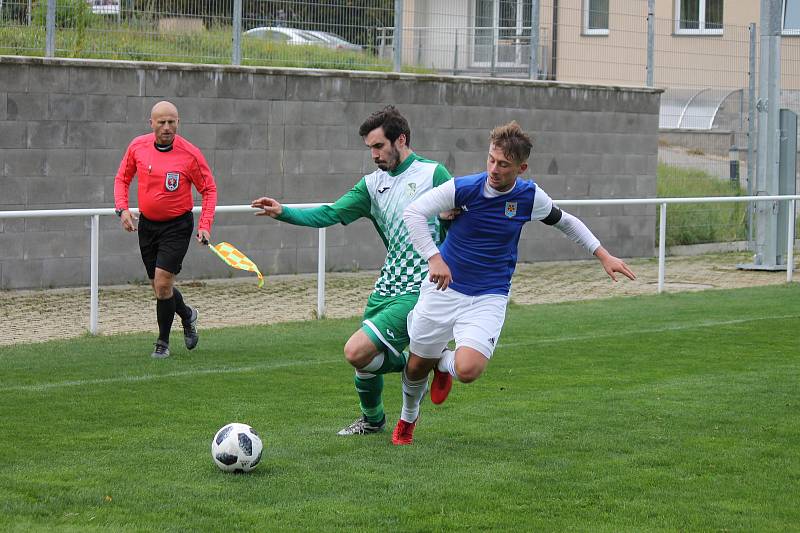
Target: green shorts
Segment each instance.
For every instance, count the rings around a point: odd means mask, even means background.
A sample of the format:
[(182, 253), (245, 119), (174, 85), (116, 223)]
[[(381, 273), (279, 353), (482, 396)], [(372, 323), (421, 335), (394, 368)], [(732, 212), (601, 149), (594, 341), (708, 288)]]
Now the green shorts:
[(388, 348), (398, 356), (409, 343), (407, 320), (408, 315), (417, 303), (420, 294), (409, 294), (391, 297), (383, 296), (373, 292), (369, 298), (363, 316), (362, 329), (378, 348)]

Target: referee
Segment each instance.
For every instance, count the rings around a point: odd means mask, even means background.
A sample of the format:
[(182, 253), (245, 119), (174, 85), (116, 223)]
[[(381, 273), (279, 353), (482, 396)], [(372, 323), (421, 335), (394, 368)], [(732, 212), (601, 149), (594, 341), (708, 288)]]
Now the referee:
[(159, 335), (151, 355), (155, 358), (169, 357), (169, 337), (175, 313), (181, 318), (186, 346), (191, 351), (198, 343), (197, 323), (198, 313), (196, 309), (186, 304), (181, 293), (174, 285), (190, 242), (194, 226), (192, 184), (202, 196), (202, 210), (196, 236), (199, 243), (208, 244), (217, 200), (215, 180), (204, 157), (199, 149), (177, 134), (179, 119), (177, 108), (170, 102), (160, 101), (152, 108), (149, 122), (153, 132), (137, 137), (131, 141), (119, 166), (114, 185), (115, 208), (124, 229), (129, 232), (137, 231), (135, 215), (129, 211), (129, 188), (134, 175), (138, 176), (138, 200), (140, 212), (138, 227), (139, 244), (141, 256), (157, 300), (156, 311)]

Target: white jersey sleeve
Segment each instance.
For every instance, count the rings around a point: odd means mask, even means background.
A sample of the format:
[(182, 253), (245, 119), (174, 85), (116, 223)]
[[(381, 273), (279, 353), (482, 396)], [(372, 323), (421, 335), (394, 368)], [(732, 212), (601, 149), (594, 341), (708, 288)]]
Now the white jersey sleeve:
[(427, 221), (432, 217), (436, 216), (441, 212), (455, 208), (455, 180), (449, 180), (424, 194), (407, 206), (402, 215), (411, 241), (414, 247), (423, 259), (427, 260), (439, 251), (430, 233)]
[[(562, 217), (554, 226), (564, 233), (568, 238), (581, 245), (591, 253), (593, 253), (600, 246), (600, 242), (580, 219), (562, 210)], [(546, 192), (537, 186), (531, 216), (532, 221), (544, 220), (550, 213), (555, 204)]]
[(531, 221), (538, 221), (547, 217), (551, 212), (553, 205), (553, 201), (546, 192), (537, 185), (536, 184), (536, 189), (531, 214)]
[(562, 217), (554, 226), (564, 233), (568, 238), (581, 245), (592, 254), (600, 247), (601, 243), (581, 220), (574, 216), (562, 210)]

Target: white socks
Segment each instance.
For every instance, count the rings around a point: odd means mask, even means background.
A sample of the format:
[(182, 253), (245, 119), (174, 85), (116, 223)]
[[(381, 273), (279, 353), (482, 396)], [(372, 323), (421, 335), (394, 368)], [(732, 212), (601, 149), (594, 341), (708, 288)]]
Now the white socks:
[[(411, 423), (417, 420), (419, 414), (421, 401), (427, 391), (427, 377), (417, 381), (410, 380), (404, 370), (402, 374), (403, 405), (400, 418), (405, 421)], [(455, 351), (446, 349), (442, 352), (442, 356), (438, 362), (437, 367), (439, 371), (448, 373), (457, 378), (455, 371)]]
[(405, 421), (411, 423), (418, 419), (421, 401), (427, 389), (427, 376), (421, 380), (415, 381), (409, 380), (404, 369), (402, 376), (403, 404), (400, 418)]
[(437, 369), (441, 372), (448, 373), (454, 377), (454, 378), (458, 379), (455, 369), (455, 351), (446, 349), (442, 353), (442, 357), (438, 360)]

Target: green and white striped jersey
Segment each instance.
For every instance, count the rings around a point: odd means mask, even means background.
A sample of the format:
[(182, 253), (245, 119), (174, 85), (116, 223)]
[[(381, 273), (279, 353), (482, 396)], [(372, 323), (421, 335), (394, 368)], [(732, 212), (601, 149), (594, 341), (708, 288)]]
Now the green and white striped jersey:
[[(428, 270), (427, 262), (421, 257), (413, 247), (403, 220), (403, 212), (409, 203), (432, 188), (450, 179), (449, 173), (438, 163), (411, 155), (394, 173), (381, 170), (377, 170), (363, 179), (371, 201), (370, 208), (370, 217), (375, 224), (387, 248), (387, 255), (379, 277), (375, 285), (375, 291), (384, 296), (392, 296), (418, 292), (421, 283)], [(438, 217), (428, 221), (429, 229), (437, 244), (441, 241)]]
[[(383, 296), (394, 296), (418, 293), (421, 282), (428, 271), (427, 262), (414, 250), (402, 217), (404, 209), (415, 198), (450, 179), (451, 176), (444, 166), (434, 161), (424, 159), (412, 153), (394, 172), (378, 170), (362, 178), (353, 188), (331, 205), (308, 209), (298, 209), (286, 208), (278, 219), (290, 223), (318, 227), (328, 226), (337, 223), (348, 224), (362, 217), (370, 217), (387, 249), (387, 255), (375, 285), (375, 292)], [(435, 241), (438, 245), (441, 240), (440, 222), (436, 217), (429, 221), (429, 228)]]

